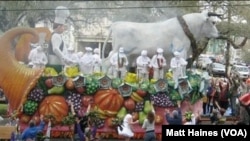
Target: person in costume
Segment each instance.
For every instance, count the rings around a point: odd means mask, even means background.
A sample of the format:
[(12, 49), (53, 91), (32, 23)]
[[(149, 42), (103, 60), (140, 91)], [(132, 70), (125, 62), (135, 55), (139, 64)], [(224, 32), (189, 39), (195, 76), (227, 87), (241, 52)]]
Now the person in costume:
[(124, 79), (127, 72), (128, 60), (126, 54), (124, 53), (124, 49), (122, 46), (120, 49), (119, 47), (119, 52), (115, 53), (114, 54), (110, 59), (111, 66), (110, 69), (110, 74), (115, 78), (119, 77), (120, 78)]
[(158, 48), (155, 55), (152, 57), (151, 61), (151, 65), (153, 68), (153, 79), (157, 80), (159, 79), (163, 79), (164, 77), (164, 67), (166, 67), (167, 63), (166, 65), (166, 60), (164, 56), (163, 55), (163, 50), (162, 48)]
[(174, 54), (175, 57), (171, 59), (170, 66), (173, 72), (173, 78), (175, 82), (175, 90), (178, 86), (179, 82), (179, 78), (185, 78), (186, 76), (186, 69), (187, 61), (181, 57), (179, 52), (175, 51)]
[(64, 72), (66, 76), (70, 77), (74, 77), (78, 75), (79, 75), (78, 60), (79, 62), (77, 54), (74, 51), (73, 45), (72, 47), (71, 45), (68, 49), (68, 51), (66, 55), (67, 58), (69, 58), (70, 62), (65, 64), (64, 68)]
[(149, 67), (151, 67), (150, 62), (151, 61), (149, 57), (147, 56), (147, 52), (146, 50), (142, 50), (141, 53), (141, 55), (136, 59), (137, 69), (137, 75), (140, 81), (141, 80), (148, 80), (149, 78)]
[(122, 129), (120, 128), (118, 128), (118, 134), (124, 137), (125, 139), (125, 141), (130, 141), (130, 140), (134, 135), (133, 128), (132, 130), (133, 126), (134, 125), (139, 123), (139, 120), (133, 121), (134, 112), (130, 111), (128, 111), (128, 112), (125, 116), (123, 120), (122, 125), (121, 124)]
[(31, 68), (37, 68), (37, 69), (45, 67), (48, 62), (48, 59), (46, 54), (43, 45), (45, 42), (45, 34), (41, 33), (39, 35), (39, 42), (36, 44), (32, 44), (30, 45), (34, 48), (30, 51), (28, 58), (29, 60), (29, 64), (32, 64)]
[(26, 128), (22, 133), (21, 137), (23, 141), (32, 141), (36, 139), (38, 133), (42, 131), (43, 131), (43, 130), (45, 126), (44, 117), (42, 114), (40, 117), (40, 123), (37, 127), (35, 124), (35, 121), (33, 120), (30, 121), (29, 125), (30, 126)]
[(66, 7), (60, 6), (58, 6), (55, 10), (55, 18), (53, 28), (53, 32), (51, 37), (51, 41), (49, 45), (48, 52), (49, 61), (49, 65), (59, 65), (63, 67), (63, 65), (71, 63), (69, 57), (68, 59), (65, 53), (67, 50), (66, 46), (63, 40), (62, 35), (64, 33), (66, 26), (65, 28), (65, 24), (67, 17), (69, 17), (70, 12), (69, 11)]
[(85, 49), (86, 51), (83, 56), (82, 56), (80, 60), (80, 65), (79, 63), (81, 72), (83, 75), (89, 75), (93, 74), (94, 60), (93, 52), (91, 51), (93, 51), (91, 47), (86, 47)]
[(94, 56), (93, 54), (94, 59), (94, 63), (93, 72), (96, 73), (100, 73), (101, 71), (101, 65), (102, 61), (100, 57), (99, 50), (100, 49), (96, 48), (94, 50)]

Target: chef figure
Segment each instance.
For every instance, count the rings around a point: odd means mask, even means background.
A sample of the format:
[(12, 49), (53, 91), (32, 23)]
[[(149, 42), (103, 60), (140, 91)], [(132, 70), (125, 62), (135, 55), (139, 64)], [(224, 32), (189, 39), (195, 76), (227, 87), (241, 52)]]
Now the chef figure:
[(48, 62), (48, 59), (44, 49), (43, 45), (45, 42), (45, 38), (46, 34), (42, 33), (40, 33), (39, 36), (39, 42), (36, 44), (31, 44), (31, 45), (33, 48), (30, 52), (28, 57), (29, 61), (29, 65), (32, 65), (32, 68), (44, 68)]
[(86, 51), (82, 57), (81, 57), (79, 65), (80, 65), (80, 69), (82, 74), (85, 75), (92, 75), (93, 73), (94, 61), (94, 57), (92, 51), (94, 50), (90, 47), (86, 47), (85, 49)]
[(141, 55), (136, 59), (137, 69), (137, 75), (139, 80), (146, 81), (149, 79), (149, 67), (151, 66), (150, 63), (151, 60), (150, 59), (147, 55), (147, 51), (146, 50), (142, 50), (141, 53)]
[(120, 47), (118, 52), (113, 54), (114, 55), (110, 58), (111, 68), (110, 66), (111, 71), (111, 75), (115, 78), (118, 77), (124, 79), (127, 72), (127, 68), (126, 68), (128, 64), (128, 60), (126, 54), (124, 52), (124, 48), (122, 47)]
[(175, 88), (179, 87), (178, 86), (178, 82), (179, 84), (178, 79), (181, 78), (185, 78), (186, 76), (186, 69), (187, 61), (183, 58), (181, 57), (179, 52), (177, 51), (174, 52), (174, 57), (171, 59), (170, 66), (173, 72), (173, 78), (175, 82)]
[(69, 17), (70, 12), (69, 11), (66, 7), (60, 6), (58, 6), (55, 10), (55, 18), (53, 28), (53, 32), (51, 37), (51, 41), (49, 45), (48, 51), (49, 57), (49, 64), (52, 65), (63, 65), (70, 62), (70, 59), (66, 57), (65, 51), (66, 53), (67, 51), (67, 49), (63, 40), (62, 35), (64, 33), (66, 26), (65, 28), (65, 24), (67, 17)]
[(153, 74), (153, 79), (157, 80), (159, 79), (163, 79), (164, 77), (164, 68), (165, 68), (167, 64), (166, 65), (166, 60), (164, 56), (163, 55), (163, 50), (162, 48), (158, 48), (155, 55), (153, 56), (151, 60), (151, 64), (153, 68), (154, 73)]
[(71, 45), (68, 49), (68, 51), (66, 55), (66, 56), (69, 60), (66, 64), (66, 61), (64, 67), (64, 72), (66, 76), (70, 77), (74, 77), (78, 75), (79, 73), (78, 60), (79, 62), (77, 54), (74, 51), (73, 45), (72, 47)]
[(100, 73), (101, 71), (101, 65), (102, 61), (100, 57), (99, 50), (100, 49), (96, 48), (94, 50), (94, 56), (93, 54), (94, 59), (94, 63), (93, 72), (96, 73)]

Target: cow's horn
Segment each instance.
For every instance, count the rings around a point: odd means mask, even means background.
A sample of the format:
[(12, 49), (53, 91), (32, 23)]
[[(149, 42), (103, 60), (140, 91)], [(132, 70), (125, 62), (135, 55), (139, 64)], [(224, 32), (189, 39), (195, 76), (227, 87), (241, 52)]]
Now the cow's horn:
[(216, 16), (220, 18), (222, 18), (222, 15), (220, 14), (209, 12), (208, 13), (209, 18), (211, 16)]

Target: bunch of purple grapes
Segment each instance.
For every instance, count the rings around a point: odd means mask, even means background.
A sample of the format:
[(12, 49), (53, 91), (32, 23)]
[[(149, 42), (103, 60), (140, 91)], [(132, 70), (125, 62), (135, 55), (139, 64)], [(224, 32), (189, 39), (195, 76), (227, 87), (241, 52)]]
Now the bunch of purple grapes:
[(138, 112), (143, 111), (144, 106), (144, 102), (143, 101), (141, 102), (137, 102), (135, 106), (135, 112)]
[(167, 93), (161, 92), (156, 93), (158, 94), (152, 95), (151, 96), (151, 101), (155, 102), (154, 103), (154, 106), (162, 107), (166, 108), (167, 107), (173, 107), (175, 104), (171, 101), (170, 97), (165, 94)]
[(66, 98), (67, 101), (71, 101), (74, 107), (75, 112), (76, 111), (80, 110), (81, 106), (81, 95), (77, 93), (70, 92), (68, 96)]
[(45, 96), (43, 90), (40, 88), (34, 88), (27, 97), (28, 100), (31, 100), (37, 102), (43, 101), (42, 100), (44, 97)]

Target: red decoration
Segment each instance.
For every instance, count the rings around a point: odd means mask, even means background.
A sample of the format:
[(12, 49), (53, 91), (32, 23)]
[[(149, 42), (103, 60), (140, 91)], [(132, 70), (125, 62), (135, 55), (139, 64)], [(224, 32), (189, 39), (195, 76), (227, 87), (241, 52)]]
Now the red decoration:
[(93, 96), (83, 96), (82, 99), (82, 104), (84, 107), (88, 107), (89, 103), (93, 102), (94, 100)]
[(136, 92), (139, 96), (143, 97), (146, 96), (147, 92), (141, 89), (137, 89)]
[(135, 101), (131, 98), (129, 98), (125, 100), (124, 103), (124, 107), (128, 110), (133, 111), (135, 108)]

